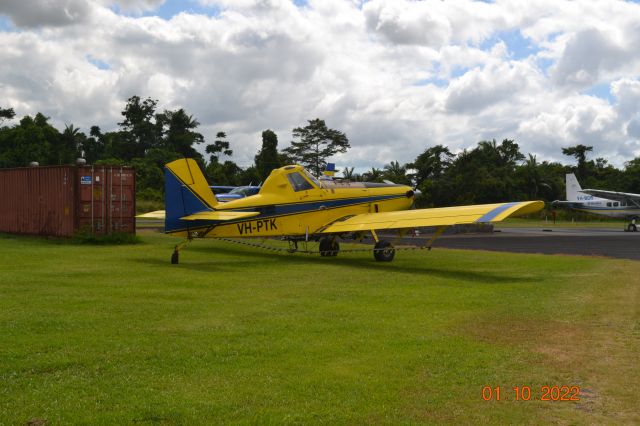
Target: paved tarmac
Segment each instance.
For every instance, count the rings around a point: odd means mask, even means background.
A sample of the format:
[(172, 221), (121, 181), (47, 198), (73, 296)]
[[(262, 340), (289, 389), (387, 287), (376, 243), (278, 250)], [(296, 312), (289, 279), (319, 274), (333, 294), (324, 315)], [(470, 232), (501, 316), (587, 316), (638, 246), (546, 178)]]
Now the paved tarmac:
[[(483, 233), (448, 235), (441, 236), (433, 244), (434, 249), (441, 248), (470, 249), (524, 253), (562, 254), (575, 255), (588, 255), (627, 259), (640, 260), (640, 232), (625, 232), (621, 229), (603, 228), (555, 228), (551, 229), (537, 228), (503, 228), (490, 233)], [(428, 241), (429, 236), (404, 238), (403, 242), (420, 245), (420, 241)]]

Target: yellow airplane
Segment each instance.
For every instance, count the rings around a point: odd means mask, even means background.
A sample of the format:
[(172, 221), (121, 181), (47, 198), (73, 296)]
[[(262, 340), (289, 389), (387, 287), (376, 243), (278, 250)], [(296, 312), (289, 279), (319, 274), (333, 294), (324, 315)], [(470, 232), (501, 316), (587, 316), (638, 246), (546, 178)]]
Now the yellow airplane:
[(370, 233), (376, 243), (373, 250), (376, 261), (392, 261), (396, 251), (391, 242), (380, 239), (375, 231), (395, 229), (400, 231), (420, 227), (438, 227), (429, 244), (449, 226), (460, 224), (498, 222), (510, 216), (533, 213), (543, 208), (545, 203), (538, 201), (518, 202), (426, 209), (413, 209), (415, 194), (411, 187), (397, 184), (343, 181), (328, 179), (318, 180), (299, 165), (291, 165), (273, 170), (260, 189), (258, 194), (223, 203), (219, 203), (194, 159), (180, 159), (167, 164), (165, 168), (165, 211), (152, 212), (138, 217), (165, 219), (165, 233), (186, 237), (186, 241), (176, 246), (171, 259), (172, 263), (178, 263), (180, 250), (194, 238), (212, 238), (281, 237), (290, 242), (293, 251), (297, 251), (297, 241), (319, 240), (319, 253), (324, 256), (336, 256), (340, 250), (337, 238), (361, 239)]

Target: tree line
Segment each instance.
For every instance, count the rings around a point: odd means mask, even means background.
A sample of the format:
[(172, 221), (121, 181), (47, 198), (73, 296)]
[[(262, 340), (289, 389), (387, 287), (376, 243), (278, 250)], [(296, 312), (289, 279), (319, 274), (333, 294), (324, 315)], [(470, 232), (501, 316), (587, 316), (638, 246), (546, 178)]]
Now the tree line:
[[(333, 155), (346, 152), (350, 147), (347, 136), (342, 132), (327, 127), (322, 119), (308, 120), (306, 125), (292, 129), (293, 140), (287, 148), (278, 150), (278, 136), (271, 130), (263, 130), (261, 148), (256, 154), (252, 165), (242, 168), (232, 160), (233, 150), (225, 132), (218, 131), (210, 144), (198, 130), (200, 123), (183, 109), (157, 111), (157, 100), (133, 96), (127, 101), (117, 130), (105, 133), (97, 126), (91, 126), (88, 135), (72, 125), (67, 125), (61, 132), (49, 123), (49, 118), (39, 113), (33, 117), (25, 116), (12, 126), (6, 125), (16, 117), (13, 108), (0, 108), (0, 167), (24, 167), (34, 160), (43, 165), (73, 164), (78, 157), (84, 157), (88, 164), (130, 165), (135, 167), (138, 196), (142, 199), (163, 200), (163, 165), (181, 157), (195, 158), (201, 166), (210, 183), (217, 185), (245, 185), (264, 181), (272, 170), (287, 164), (299, 163), (318, 176)], [(443, 206), (534, 199), (549, 201), (564, 199), (565, 173), (575, 173), (583, 187), (597, 188), (640, 193), (640, 157), (630, 160), (621, 168), (616, 168), (603, 158), (587, 159), (593, 147), (580, 144), (562, 148), (562, 153), (574, 161), (568, 165), (557, 162), (538, 161), (535, 155), (522, 153), (515, 140), (505, 139), (499, 143), (495, 140), (478, 142), (476, 146), (454, 154), (444, 144), (428, 147), (410, 163), (402, 164), (393, 160), (382, 168), (373, 168), (359, 175), (352, 166), (341, 171), (342, 178), (359, 181), (387, 181), (412, 185), (423, 193), (421, 206)], [(203, 154), (196, 148), (204, 146)]]

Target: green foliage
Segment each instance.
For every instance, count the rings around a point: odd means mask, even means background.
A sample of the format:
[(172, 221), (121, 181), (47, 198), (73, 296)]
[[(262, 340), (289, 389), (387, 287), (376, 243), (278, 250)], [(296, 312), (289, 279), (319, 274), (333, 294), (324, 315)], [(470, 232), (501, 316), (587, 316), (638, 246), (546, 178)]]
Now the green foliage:
[(164, 138), (161, 145), (165, 151), (177, 153), (179, 156), (198, 159), (203, 158), (193, 146), (204, 142), (203, 134), (193, 131), (198, 127), (200, 123), (182, 109), (174, 111), (169, 111), (165, 110), (162, 114), (158, 114), (156, 117), (157, 126), (161, 127)]
[(11, 108), (1, 108), (0, 106), (0, 124), (1, 124), (6, 120), (10, 120), (14, 118), (15, 116), (15, 111)]
[(262, 132), (262, 146), (255, 158), (255, 168), (260, 181), (264, 181), (268, 177), (272, 170), (278, 168), (282, 165), (279, 158), (277, 149), (278, 141), (277, 136), (272, 130), (266, 130)]
[(113, 233), (106, 235), (94, 235), (82, 233), (78, 233), (69, 241), (72, 243), (79, 244), (102, 245), (114, 245), (137, 244), (141, 242), (140, 237), (134, 234), (126, 233)]
[(407, 173), (407, 166), (401, 166), (398, 161), (393, 161), (388, 164), (384, 166), (384, 170), (382, 174), (383, 179), (394, 183), (399, 184), (411, 185), (411, 180)]
[(348, 139), (344, 133), (336, 130), (327, 128), (324, 120), (319, 119), (309, 120), (307, 126), (293, 129), (293, 137), (299, 140), (291, 141), (291, 146), (283, 151), (292, 158), (297, 163), (305, 167), (317, 176), (319, 176), (326, 166), (328, 158), (338, 153), (344, 153), (350, 147)]
[(257, 167), (251, 166), (241, 172), (241, 185), (258, 185), (265, 181), (264, 180), (259, 173)]
[(577, 167), (576, 175), (579, 180), (583, 181), (587, 176), (587, 172), (586, 153), (593, 150), (593, 146), (587, 146), (580, 144), (566, 148), (562, 148), (562, 152), (564, 155), (571, 156), (575, 157), (578, 162)]
[(225, 161), (224, 163), (212, 162), (208, 164), (205, 170), (205, 173), (211, 183), (215, 185), (228, 185), (237, 186), (245, 184), (242, 178), (242, 169), (235, 163), (231, 161)]
[(442, 145), (437, 145), (427, 149), (414, 160), (415, 161), (407, 166), (410, 168), (416, 170), (415, 178), (416, 184), (420, 185), (427, 179), (439, 179), (446, 170), (451, 164), (454, 154), (451, 153), (448, 148)]
[(94, 162), (95, 165), (112, 166), (126, 166), (127, 164), (125, 161), (118, 158), (103, 158), (105, 159), (101, 159)]
[(140, 96), (133, 96), (127, 100), (127, 104), (121, 114), (124, 118), (123, 122), (118, 123), (122, 130), (122, 139), (117, 141), (118, 149), (123, 142), (127, 145), (127, 150), (118, 150), (119, 157), (129, 161), (134, 158), (139, 158), (144, 157), (146, 150), (160, 145), (160, 140), (162, 132), (162, 121), (153, 122), (156, 106), (158, 101), (148, 98), (141, 102)]
[(209, 161), (211, 164), (215, 163), (219, 163), (221, 155), (230, 156), (234, 153), (230, 148), (230, 143), (226, 139), (226, 132), (218, 132), (216, 135), (216, 139), (213, 144), (207, 145), (205, 149), (206, 153), (210, 154)]
[(464, 151), (454, 157), (445, 147), (439, 146), (432, 147), (419, 156), (411, 166), (417, 170), (416, 179), (423, 197), (417, 202), (423, 206), (443, 206), (482, 203), (488, 203), (526, 198), (522, 189), (523, 184), (517, 177), (518, 162), (525, 158), (519, 151), (519, 147), (513, 140), (505, 139), (499, 145), (495, 140), (479, 142), (476, 148)]
[(39, 113), (33, 118), (26, 116), (21, 119), (19, 124), (11, 128), (3, 128), (0, 134), (0, 167), (26, 167), (31, 161), (36, 161), (42, 165), (48, 165), (53, 153), (52, 147), (59, 145), (61, 136), (59, 132), (47, 122), (48, 118)]
[(374, 167), (373, 167), (368, 171), (364, 173), (363, 173), (362, 177), (364, 181), (371, 182), (382, 182), (383, 178), (383, 171)]
[(640, 157), (639, 157), (626, 163), (623, 178), (623, 187), (625, 192), (640, 193)]
[(348, 168), (350, 167), (345, 167), (342, 171), (342, 176), (344, 179), (351, 180), (355, 180), (356, 173), (354, 172), (355, 168), (354, 167)]

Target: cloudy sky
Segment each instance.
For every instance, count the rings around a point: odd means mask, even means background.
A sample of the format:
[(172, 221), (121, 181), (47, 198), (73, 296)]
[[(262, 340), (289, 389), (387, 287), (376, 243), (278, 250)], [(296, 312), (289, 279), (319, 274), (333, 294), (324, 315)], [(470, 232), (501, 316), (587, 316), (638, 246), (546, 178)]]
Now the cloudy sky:
[(454, 152), (475, 146), (479, 140), (514, 138), (525, 152), (537, 155), (539, 160), (572, 161), (562, 155), (560, 147), (581, 144), (594, 146), (594, 157), (604, 157), (618, 166), (640, 154), (640, 5), (638, 1), (609, 0), (511, 0), (481, 1), (459, 0), (73, 0), (0, 0), (0, 107), (13, 107), (19, 117), (42, 111), (58, 129), (72, 123), (87, 133), (90, 125), (99, 125), (103, 131), (114, 130), (127, 99), (133, 95), (158, 99), (160, 109), (184, 108), (201, 123), (200, 130), (210, 142), (217, 131), (226, 131), (236, 153), (233, 160), (248, 167), (260, 145), (261, 131), (270, 128), (278, 134), (281, 149), (289, 144), (292, 129), (315, 117), (325, 119), (329, 127), (346, 132), (353, 148), (335, 160), (339, 166), (379, 167), (392, 160), (407, 162), (432, 145), (445, 144)]

